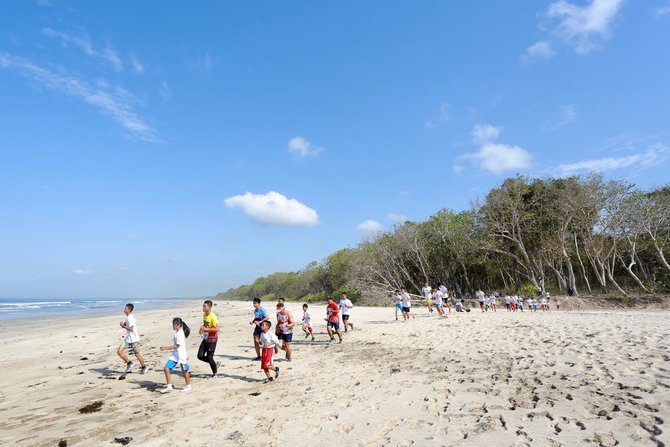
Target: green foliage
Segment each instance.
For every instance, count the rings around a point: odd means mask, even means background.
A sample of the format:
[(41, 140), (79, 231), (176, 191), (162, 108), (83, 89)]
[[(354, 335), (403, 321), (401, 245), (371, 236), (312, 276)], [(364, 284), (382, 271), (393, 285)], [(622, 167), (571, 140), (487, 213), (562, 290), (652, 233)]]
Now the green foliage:
[(538, 289), (532, 284), (524, 284), (519, 291), (519, 294), (524, 297), (528, 298), (530, 297), (534, 297), (537, 293)]

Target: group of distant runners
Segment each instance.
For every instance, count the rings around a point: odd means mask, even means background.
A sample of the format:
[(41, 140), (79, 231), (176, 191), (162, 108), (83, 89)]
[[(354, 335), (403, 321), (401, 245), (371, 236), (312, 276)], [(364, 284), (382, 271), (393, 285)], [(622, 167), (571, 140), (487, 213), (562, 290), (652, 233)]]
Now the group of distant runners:
[[(296, 322), (291, 312), (286, 308), (284, 300), (280, 298), (276, 305), (276, 324), (274, 332), (270, 331), (272, 325), (269, 314), (261, 305), (261, 300), (257, 298), (253, 300), (254, 312), (250, 325), (254, 325), (253, 340), (256, 356), (255, 361), (259, 361), (266, 377), (266, 382), (271, 382), (279, 378), (280, 368), (274, 365), (274, 356), (280, 349), (285, 351), (285, 360), (291, 363), (293, 334)], [(159, 391), (165, 394), (172, 391), (171, 371), (179, 365), (186, 383), (180, 392), (189, 392), (192, 388), (191, 383), (189, 357), (186, 348), (186, 340), (192, 331), (182, 319), (177, 317), (172, 320), (172, 344), (159, 347), (161, 351), (172, 351), (164, 366), (166, 386)], [(211, 300), (207, 300), (202, 304), (203, 315), (199, 333), (202, 339), (197, 356), (198, 360), (208, 363), (212, 372), (210, 376), (215, 378), (222, 363), (214, 360), (220, 327), (217, 316), (212, 310), (213, 304)], [(140, 374), (145, 374), (148, 369), (142, 354), (136, 319), (132, 313), (135, 305), (128, 303), (124, 308), (124, 319), (119, 323), (125, 332), (117, 353), (126, 365), (125, 374), (130, 373), (135, 365), (134, 361), (129, 359), (128, 354), (135, 356), (140, 364)], [(354, 306), (346, 293), (342, 293), (338, 304), (332, 297), (328, 297), (325, 320), (330, 343), (337, 337), (341, 344), (343, 340), (342, 329), (346, 332), (355, 328), (350, 320), (351, 310)], [(306, 302), (302, 307), (303, 311), (301, 326), (306, 339), (315, 340), (312, 318), (309, 311), (309, 306)]]

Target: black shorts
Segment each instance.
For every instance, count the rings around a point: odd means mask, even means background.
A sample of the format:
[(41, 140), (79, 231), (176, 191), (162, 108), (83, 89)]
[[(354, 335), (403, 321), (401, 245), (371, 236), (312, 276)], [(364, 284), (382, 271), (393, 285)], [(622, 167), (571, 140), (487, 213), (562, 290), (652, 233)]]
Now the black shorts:
[(259, 336), (263, 333), (262, 332), (260, 325), (256, 325), (253, 332), (253, 336), (256, 337), (261, 337)]
[(349, 317), (349, 315), (342, 315), (342, 320), (344, 321), (348, 321)]
[(403, 305), (402, 310), (404, 312), (409, 313), (411, 308), (409, 307), (404, 307)]
[(291, 343), (292, 341), (292, 333), (286, 334), (279, 333), (281, 334), (277, 334), (277, 336), (279, 340), (283, 340), (285, 342)]

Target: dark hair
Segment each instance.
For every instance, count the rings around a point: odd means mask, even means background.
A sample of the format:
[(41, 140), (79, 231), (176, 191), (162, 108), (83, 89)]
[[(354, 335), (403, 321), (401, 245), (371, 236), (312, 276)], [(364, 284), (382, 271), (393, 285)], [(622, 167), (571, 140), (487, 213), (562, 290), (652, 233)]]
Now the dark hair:
[(285, 302), (285, 299), (283, 297), (279, 297), (281, 298), (278, 298), (278, 302), (283, 302), (281, 303)]
[(308, 308), (309, 307), (307, 303), (304, 303), (303, 306), (304, 307)]
[(134, 309), (134, 305), (131, 303), (127, 303), (125, 307), (129, 308), (130, 312), (131, 312), (131, 314)]
[(253, 303), (257, 303), (259, 304), (261, 303), (261, 299), (259, 298), (254, 298), (253, 301)]
[(173, 325), (177, 324), (181, 326), (185, 336), (185, 339), (189, 337), (191, 331), (187, 324), (180, 318), (179, 317), (175, 317), (172, 321)]
[(204, 301), (204, 304), (209, 306), (211, 308), (213, 306), (213, 302), (211, 300), (208, 300)]
[(272, 324), (271, 321), (267, 320), (265, 320), (261, 322), (261, 326), (264, 326), (262, 325), (267, 324), (268, 328), (271, 328)]

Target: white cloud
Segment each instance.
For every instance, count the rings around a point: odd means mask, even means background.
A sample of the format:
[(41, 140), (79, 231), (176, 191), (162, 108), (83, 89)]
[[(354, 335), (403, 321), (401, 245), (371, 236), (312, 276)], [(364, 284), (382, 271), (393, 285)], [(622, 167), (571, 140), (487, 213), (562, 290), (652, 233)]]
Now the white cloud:
[(78, 269), (74, 269), (71, 271), (73, 274), (80, 275), (90, 275), (92, 272), (90, 270)]
[(297, 136), (288, 140), (288, 151), (295, 156), (299, 158), (303, 158), (309, 156), (317, 156), (321, 154), (324, 150), (323, 148), (312, 145), (309, 141), (302, 137)]
[(112, 89), (105, 83), (99, 83), (95, 86), (80, 78), (67, 76), (50, 71), (33, 63), (26, 59), (14, 56), (0, 51), (0, 67), (12, 70), (48, 89), (85, 102), (95, 107), (103, 113), (109, 116), (128, 131), (131, 136), (146, 141), (156, 141), (155, 130), (144, 120), (135, 113), (132, 106), (136, 101), (128, 91), (118, 88)]
[(573, 175), (582, 172), (591, 172), (595, 171), (600, 172), (605, 171), (616, 170), (636, 166), (642, 168), (646, 168), (659, 165), (666, 161), (670, 152), (669, 148), (662, 144), (656, 144), (649, 147), (646, 152), (620, 157), (609, 157), (587, 160), (578, 162), (558, 165), (558, 170), (561, 175), (566, 176)]
[(473, 141), (478, 144), (482, 144), (490, 142), (496, 139), (499, 135), (503, 127), (496, 127), (491, 125), (485, 124), (476, 124), (473, 128), (471, 133), (473, 137)]
[(479, 150), (473, 153), (465, 154), (461, 158), (474, 160), (482, 168), (495, 174), (499, 174), (506, 171), (523, 169), (531, 166), (531, 157), (528, 151), (518, 146), (507, 145), (493, 142), (497, 138), (502, 128), (489, 125), (483, 125), (479, 124), (474, 126), (472, 131), (473, 141), (480, 146)]
[(425, 128), (430, 129), (437, 127), (449, 121), (451, 117), (449, 107), (450, 109), (450, 103), (442, 103), (436, 115), (429, 119), (425, 124)]
[(211, 76), (213, 69), (213, 58), (208, 50), (204, 55), (197, 57), (193, 65), (196, 71), (197, 71), (208, 77)]
[(104, 49), (99, 50), (94, 47), (87, 35), (83, 35), (77, 36), (68, 34), (64, 32), (55, 30), (50, 28), (43, 28), (41, 33), (45, 36), (59, 41), (63, 46), (67, 47), (71, 45), (79, 48), (85, 54), (90, 57), (101, 59), (110, 64), (115, 71), (120, 72), (123, 70), (123, 64), (120, 58), (114, 49), (108, 44)]
[(522, 61), (526, 63), (531, 63), (536, 61), (549, 59), (554, 56), (554, 52), (551, 46), (548, 42), (544, 41), (540, 41), (528, 47), (524, 53), (521, 57)]
[(579, 54), (585, 54), (600, 47), (599, 42), (609, 37), (611, 25), (625, 0), (592, 0), (589, 4), (582, 6), (575, 5), (563, 0), (551, 3), (545, 14), (546, 18), (553, 22), (554, 26), (552, 31), (559, 39), (571, 46)]
[(224, 204), (230, 208), (240, 208), (246, 214), (250, 216), (253, 220), (262, 225), (299, 226), (311, 226), (319, 223), (319, 217), (316, 211), (294, 199), (289, 199), (285, 196), (277, 192), (272, 191), (265, 194), (253, 194), (248, 192), (243, 195), (238, 195), (225, 199)]
[(357, 230), (363, 233), (368, 236), (372, 236), (375, 235), (383, 230), (382, 224), (374, 220), (367, 220), (356, 226)]
[(655, 12), (656, 17), (659, 17), (665, 15), (670, 14), (670, 3), (666, 3), (666, 5), (656, 9)]
[(131, 54), (130, 59), (131, 65), (132, 67), (134, 72), (138, 74), (144, 74), (144, 66), (135, 54)]
[(396, 224), (402, 224), (408, 221), (410, 219), (406, 216), (401, 214), (392, 213), (388, 213), (387, 217), (390, 221)]
[(457, 175), (461, 175), (464, 172), (465, 168), (464, 166), (458, 164), (454, 164), (452, 167), (453, 172)]

